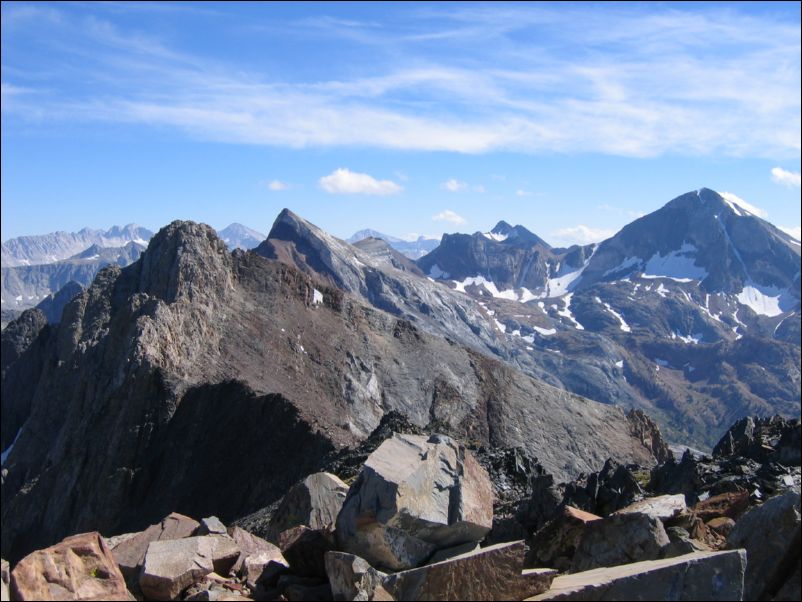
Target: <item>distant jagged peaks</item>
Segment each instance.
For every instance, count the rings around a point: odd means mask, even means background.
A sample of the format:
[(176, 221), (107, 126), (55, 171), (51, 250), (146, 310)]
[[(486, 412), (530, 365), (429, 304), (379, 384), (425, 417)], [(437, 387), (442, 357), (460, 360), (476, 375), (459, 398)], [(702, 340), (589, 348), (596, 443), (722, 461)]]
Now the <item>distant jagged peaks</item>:
[(533, 233), (521, 225), (512, 226), (504, 220), (498, 222), (490, 232), (482, 234), (487, 238), (499, 242), (504, 242), (508, 244), (523, 245), (539, 245), (546, 248), (550, 248), (550, 245)]
[(234, 222), (217, 233), (226, 244), (230, 250), (238, 249), (248, 250), (256, 248), (267, 236), (242, 224)]
[(9, 267), (48, 264), (67, 259), (81, 253), (94, 244), (105, 248), (123, 247), (131, 241), (146, 247), (153, 233), (149, 230), (133, 223), (122, 227), (115, 226), (106, 231), (85, 228), (77, 232), (66, 232), (60, 231), (42, 235), (17, 237), (2, 243), (2, 267)]

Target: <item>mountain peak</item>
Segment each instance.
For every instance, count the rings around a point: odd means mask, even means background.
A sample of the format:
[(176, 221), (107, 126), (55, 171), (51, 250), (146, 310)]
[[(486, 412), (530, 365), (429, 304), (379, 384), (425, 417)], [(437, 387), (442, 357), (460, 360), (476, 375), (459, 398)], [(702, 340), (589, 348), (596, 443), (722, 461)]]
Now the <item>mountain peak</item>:
[(500, 220), (496, 225), (491, 231), (491, 233), (502, 235), (507, 235), (514, 229), (510, 224), (503, 220)]

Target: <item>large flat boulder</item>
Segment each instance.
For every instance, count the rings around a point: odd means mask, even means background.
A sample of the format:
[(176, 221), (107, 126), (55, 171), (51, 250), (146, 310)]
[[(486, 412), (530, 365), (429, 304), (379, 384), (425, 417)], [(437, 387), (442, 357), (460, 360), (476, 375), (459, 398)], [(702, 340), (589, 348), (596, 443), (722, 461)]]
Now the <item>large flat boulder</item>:
[(572, 572), (584, 571), (603, 566), (613, 566), (660, 558), (663, 548), (670, 543), (662, 522), (657, 518), (639, 513), (612, 515), (602, 520), (590, 522), (586, 525), (572, 562)]
[(326, 552), (336, 549), (333, 533), (327, 530), (314, 529), (301, 525), (290, 529), (282, 533), (279, 537), (279, 545), (284, 558), (296, 575), (307, 577), (316, 577), (325, 578), (326, 574), (325, 557)]
[(662, 495), (644, 499), (629, 505), (622, 509), (616, 511), (615, 514), (621, 514), (642, 513), (656, 518), (664, 522), (668, 521), (683, 512), (687, 509), (685, 498), (684, 494), (676, 494), (672, 495)]
[(277, 542), (281, 533), (295, 526), (304, 525), (314, 529), (322, 529), (333, 526), (345, 500), (349, 487), (338, 476), (325, 472), (320, 472), (310, 475), (292, 487), (284, 497), (272, 517), (268, 529), (267, 537), (270, 541)]
[(161, 521), (134, 535), (128, 534), (121, 537), (119, 542), (111, 548), (115, 560), (123, 574), (127, 578), (137, 578), (143, 562), (149, 544), (154, 541), (158, 541), (180, 539), (194, 535), (200, 525), (196, 520), (178, 513), (171, 513)]
[(627, 600), (706, 601), (743, 600), (743, 586), (746, 567), (746, 553), (742, 550), (720, 552), (698, 552), (674, 558), (640, 562), (614, 567), (608, 567), (557, 577), (547, 592), (530, 598), (530, 600), (598, 601)]
[(176, 600), (181, 592), (210, 573), (226, 574), (239, 555), (239, 549), (230, 537), (217, 535), (207, 535), (174, 540), (156, 541), (150, 543), (146, 552), (139, 583), (142, 592), (147, 599), (156, 600)]
[(445, 561), (393, 574), (383, 579), (382, 587), (396, 600), (519, 600), (547, 590), (556, 573), (553, 569), (536, 569), (523, 572), (524, 541), (518, 541), (494, 545), (451, 558)]
[(492, 526), (493, 489), (487, 473), (466, 448), (450, 438), (443, 435), (423, 436), (397, 434), (381, 444), (368, 458), (359, 477), (350, 490), (336, 523), (337, 538), (342, 549), (365, 559), (379, 569), (402, 570), (413, 568), (425, 562), (436, 550), (482, 539)]
[(726, 545), (727, 549), (745, 548), (748, 556), (745, 586), (745, 599), (752, 600), (770, 599), (783, 585), (798, 559), (800, 552), (800, 495), (792, 490), (766, 501), (763, 505), (754, 507), (744, 514), (737, 522), (727, 538)]
[(69, 537), (55, 545), (32, 553), (22, 559), (15, 567), (11, 574), (11, 593), (14, 600), (134, 600), (126, 588), (124, 578), (116, 564), (102, 536), (97, 531)]
[(268, 558), (278, 560), (284, 562), (280, 549), (275, 545), (237, 526), (227, 528), (227, 532), (237, 545), (240, 551), (239, 556), (230, 570), (235, 573), (240, 573), (244, 568), (246, 560), (250, 557), (260, 554), (262, 558)]

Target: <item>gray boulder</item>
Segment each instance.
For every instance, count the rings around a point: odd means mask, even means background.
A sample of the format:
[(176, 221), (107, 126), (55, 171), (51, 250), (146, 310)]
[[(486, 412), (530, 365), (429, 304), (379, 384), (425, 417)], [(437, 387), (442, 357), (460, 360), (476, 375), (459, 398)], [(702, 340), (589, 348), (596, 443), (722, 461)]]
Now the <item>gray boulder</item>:
[(598, 516), (566, 505), (559, 515), (534, 534), (529, 541), (529, 549), (523, 566), (530, 567), (552, 567), (562, 571), (567, 571), (571, 566), (572, 560), (586, 527), (590, 522), (603, 520)]
[(551, 589), (542, 595), (534, 596), (531, 600), (599, 601), (616, 600), (664, 600), (671, 601), (742, 600), (744, 593), (743, 585), (746, 566), (746, 553), (742, 550), (719, 552), (699, 552), (669, 559), (639, 562), (621, 566), (600, 568), (590, 571), (557, 577), (551, 585)]
[(613, 566), (660, 558), (662, 551), (670, 542), (663, 525), (659, 519), (639, 513), (613, 515), (603, 520), (589, 522), (585, 528), (572, 563), (572, 572), (584, 571), (603, 566)]
[(221, 522), (219, 518), (215, 516), (210, 516), (212, 517), (203, 518), (197, 531), (197, 535), (219, 534), (223, 535), (227, 533), (227, 527)]
[(624, 514), (639, 513), (651, 516), (665, 522), (677, 516), (687, 510), (684, 494), (676, 494), (674, 495), (664, 495), (643, 499), (615, 512), (615, 514)]
[(773, 596), (782, 586), (794, 568), (800, 553), (800, 495), (792, 490), (766, 501), (763, 505), (754, 507), (746, 513), (737, 521), (726, 542), (727, 549), (745, 548), (748, 556), (745, 586), (745, 599), (754, 600), (767, 599)]
[(482, 539), (492, 526), (493, 498), (492, 487), (487, 473), (465, 447), (446, 436), (434, 435), (430, 437), (395, 434), (369, 456), (358, 479), (351, 488), (336, 523), (336, 534), (342, 550), (358, 555), (380, 569), (403, 570), (418, 566), (427, 560), (436, 550)]
[(333, 525), (347, 495), (348, 487), (342, 480), (335, 475), (325, 472), (320, 472), (310, 475), (292, 487), (285, 496), (271, 519), (268, 529), (267, 537), (270, 541), (277, 542), (280, 534), (290, 528), (301, 525), (307, 526), (313, 529), (322, 529)]
[(227, 528), (228, 534), (235, 542), (239, 548), (240, 554), (235, 563), (230, 570), (234, 573), (240, 573), (245, 565), (246, 560), (250, 557), (261, 553), (265, 553), (272, 558), (277, 558), (281, 557), (282, 561), (281, 552), (277, 546), (236, 526)]

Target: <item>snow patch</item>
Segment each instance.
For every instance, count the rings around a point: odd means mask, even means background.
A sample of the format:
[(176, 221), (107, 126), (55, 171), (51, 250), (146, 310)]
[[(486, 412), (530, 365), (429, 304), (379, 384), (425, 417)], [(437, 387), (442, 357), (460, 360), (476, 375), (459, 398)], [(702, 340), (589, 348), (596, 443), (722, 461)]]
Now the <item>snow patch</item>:
[(620, 361), (615, 362), (615, 366), (620, 369), (622, 369), (624, 365), (624, 361), (622, 360), (618, 360)]
[(749, 307), (757, 314), (772, 317), (780, 315), (791, 305), (792, 301), (787, 289), (783, 290), (776, 287), (761, 286), (754, 283), (751, 283), (743, 287), (743, 290), (736, 297), (741, 304)]
[(491, 232), (483, 233), (483, 235), (487, 238), (498, 242), (502, 242), (508, 238), (508, 234), (498, 234)]
[(584, 330), (584, 326), (581, 325), (575, 318), (570, 310), (570, 306), (573, 293), (569, 293), (564, 296), (565, 308), (562, 310), (557, 310), (558, 315), (566, 318), (574, 324), (576, 329), (580, 330)]
[(313, 304), (318, 304), (323, 303), (323, 296), (322, 292), (315, 288), (314, 290), (313, 288)]
[(553, 328), (549, 329), (542, 328), (537, 326), (533, 326), (532, 328), (541, 335), (544, 336), (550, 336), (556, 334), (557, 330)]
[(611, 274), (617, 273), (634, 266), (639, 265), (643, 260), (639, 257), (627, 257), (618, 265), (606, 271), (601, 277), (605, 277)]
[(690, 243), (684, 242), (680, 249), (670, 252), (666, 255), (656, 254), (649, 259), (644, 267), (642, 275), (643, 278), (668, 278), (680, 282), (690, 282), (694, 280), (703, 280), (707, 277), (708, 273), (705, 269), (695, 264), (696, 247)]

